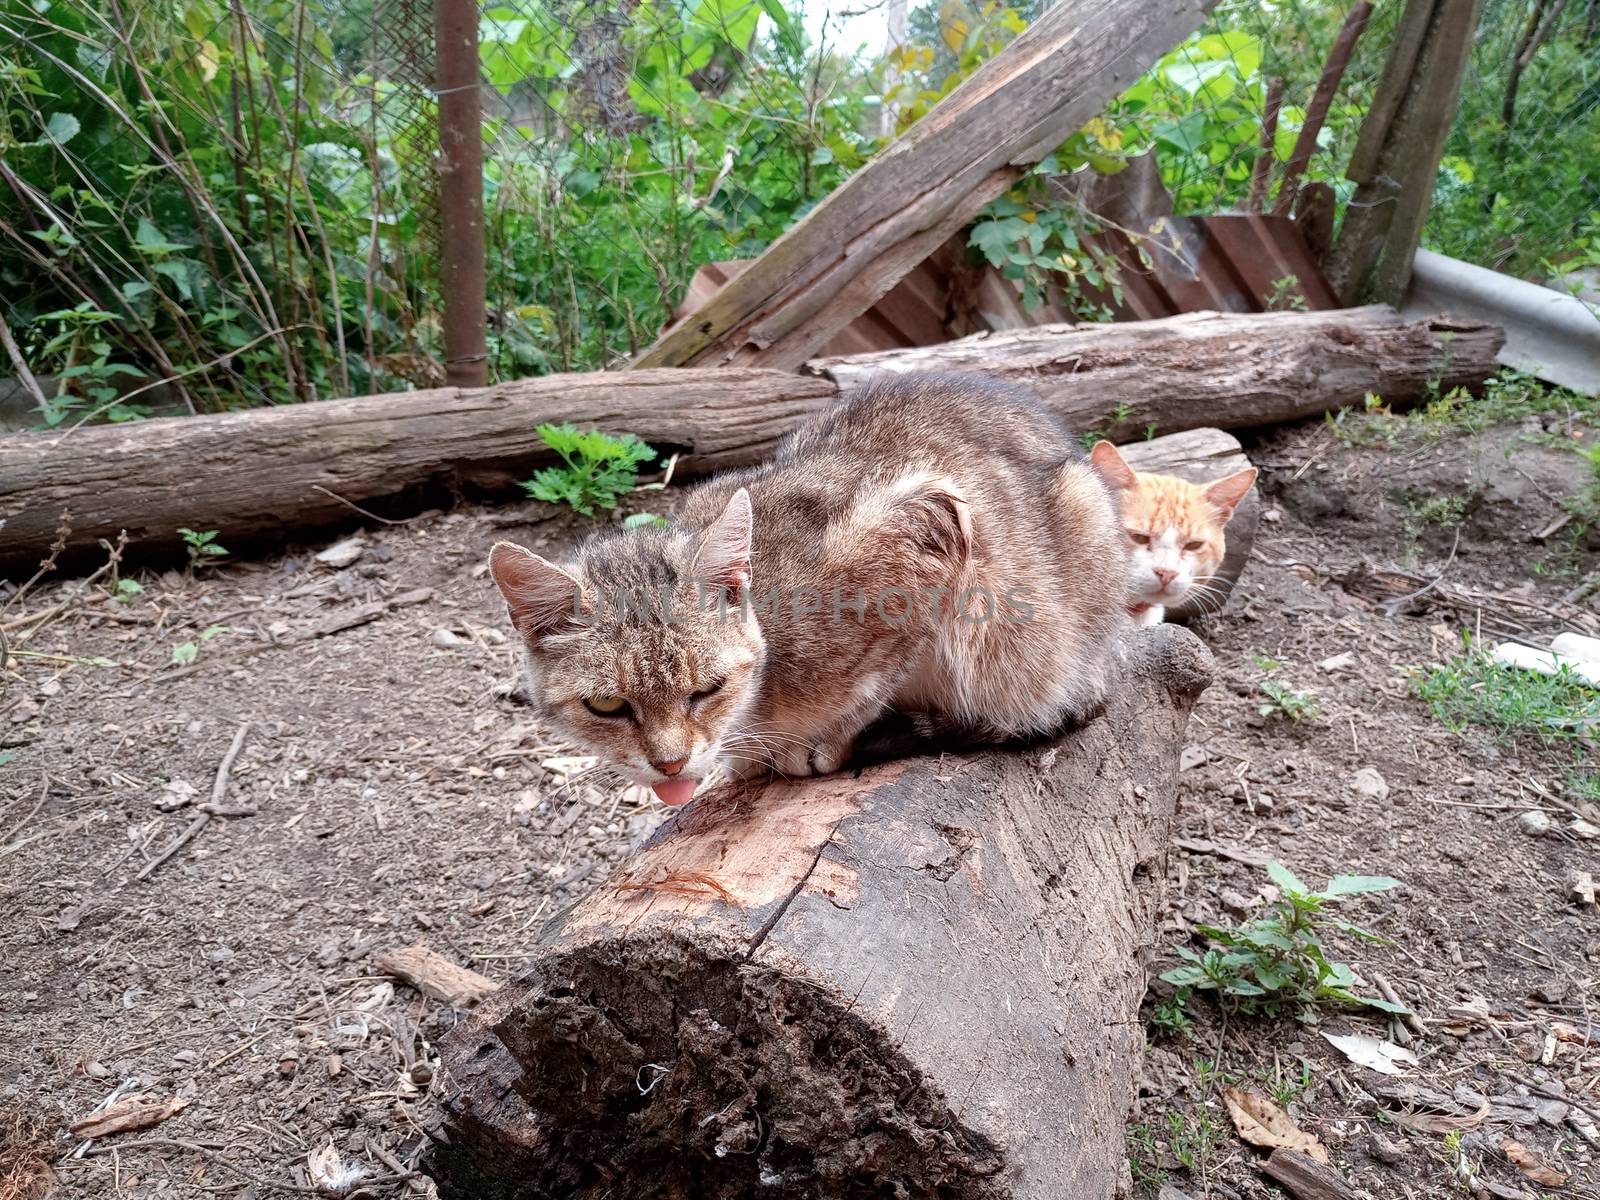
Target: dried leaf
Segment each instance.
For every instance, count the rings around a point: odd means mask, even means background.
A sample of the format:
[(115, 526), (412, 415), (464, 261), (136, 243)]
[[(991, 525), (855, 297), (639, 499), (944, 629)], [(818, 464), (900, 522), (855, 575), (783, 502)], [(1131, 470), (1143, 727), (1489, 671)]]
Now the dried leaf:
[(115, 1134), (148, 1128), (161, 1123), (183, 1111), (192, 1101), (176, 1095), (163, 1099), (143, 1094), (137, 1094), (126, 1098), (101, 1111), (90, 1114), (74, 1122), (70, 1128), (74, 1137), (84, 1139), (102, 1138)]
[(1550, 1167), (1537, 1152), (1509, 1137), (1502, 1137), (1499, 1148), (1506, 1156), (1527, 1178), (1543, 1187), (1563, 1187), (1568, 1183), (1570, 1176)]
[(1223, 1097), (1227, 1110), (1240, 1137), (1249, 1144), (1266, 1148), (1287, 1148), (1302, 1152), (1322, 1163), (1329, 1163), (1327, 1151), (1315, 1136), (1300, 1130), (1289, 1115), (1273, 1102), (1255, 1093), (1229, 1087), (1224, 1090)]
[(1482, 1124), (1492, 1111), (1492, 1106), (1488, 1100), (1483, 1100), (1479, 1109), (1473, 1114), (1433, 1112), (1384, 1110), (1386, 1116), (1396, 1124), (1422, 1133), (1441, 1134), (1459, 1130), (1471, 1130)]
[(1366, 1035), (1353, 1034), (1339, 1035), (1323, 1032), (1322, 1036), (1354, 1063), (1387, 1075), (1402, 1075), (1406, 1066), (1416, 1066), (1419, 1061), (1415, 1053), (1396, 1044)]

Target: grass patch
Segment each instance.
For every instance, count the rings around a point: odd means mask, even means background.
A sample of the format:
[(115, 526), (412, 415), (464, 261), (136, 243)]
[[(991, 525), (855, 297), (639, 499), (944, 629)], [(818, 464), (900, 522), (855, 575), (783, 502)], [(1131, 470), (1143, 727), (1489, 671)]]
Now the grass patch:
[(1468, 636), (1462, 653), (1419, 674), (1414, 686), (1417, 696), (1429, 705), (1437, 719), (1453, 732), (1463, 733), (1474, 726), (1488, 731), (1498, 742), (1513, 742), (1518, 736), (1531, 735), (1547, 745), (1562, 741), (1589, 740), (1600, 721), (1600, 693), (1564, 666), (1552, 676), (1494, 663)]

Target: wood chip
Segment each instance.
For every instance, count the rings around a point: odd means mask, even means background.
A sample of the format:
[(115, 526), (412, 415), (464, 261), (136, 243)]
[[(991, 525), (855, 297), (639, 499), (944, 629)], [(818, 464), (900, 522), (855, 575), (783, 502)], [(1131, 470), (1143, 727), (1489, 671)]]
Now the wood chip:
[(459, 1008), (468, 1007), (480, 1001), (497, 989), (498, 984), (482, 975), (451, 962), (426, 946), (418, 944), (380, 953), (372, 960), (378, 969), (411, 985), (432, 998)]
[(150, 1128), (167, 1120), (183, 1111), (191, 1103), (189, 1099), (177, 1096), (162, 1098), (141, 1094), (128, 1097), (99, 1112), (92, 1113), (74, 1122), (69, 1129), (75, 1138), (86, 1139), (103, 1138), (114, 1134)]
[(1509, 1137), (1502, 1137), (1499, 1144), (1502, 1152), (1527, 1178), (1543, 1187), (1563, 1187), (1568, 1183), (1570, 1176), (1549, 1166), (1537, 1152)]
[(1332, 1167), (1296, 1150), (1280, 1148), (1275, 1150), (1261, 1169), (1267, 1176), (1275, 1181), (1296, 1200), (1361, 1200), (1361, 1195)]
[(1300, 1151), (1323, 1163), (1329, 1162), (1327, 1151), (1316, 1137), (1299, 1129), (1287, 1112), (1270, 1100), (1254, 1092), (1245, 1091), (1229, 1086), (1223, 1092), (1224, 1103), (1238, 1135), (1249, 1144), (1268, 1149), (1282, 1147)]

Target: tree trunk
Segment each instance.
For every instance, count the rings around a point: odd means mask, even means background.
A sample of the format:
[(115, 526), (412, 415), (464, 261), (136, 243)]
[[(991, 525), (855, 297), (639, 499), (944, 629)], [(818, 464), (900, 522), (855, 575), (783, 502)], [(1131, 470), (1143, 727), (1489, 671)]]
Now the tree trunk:
[(1433, 379), (1445, 387), (1479, 382), (1493, 371), (1501, 334), (1493, 325), (1461, 321), (1406, 321), (1384, 307), (1329, 313), (1191, 314), (1149, 322), (1040, 328), (970, 338), (943, 346), (816, 361), (811, 376), (726, 368), (561, 375), (470, 390), (448, 388), (133, 424), (0, 436), (0, 571), (31, 571), (54, 537), (63, 510), (72, 514), (68, 561), (96, 555), (97, 540), (129, 531), (131, 557), (179, 548), (178, 527), (215, 531), (230, 550), (295, 538), (352, 519), (350, 504), (383, 505), (392, 513), (455, 494), (504, 495), (549, 457), (534, 429), (546, 420), (635, 434), (661, 449), (683, 451), (679, 478), (762, 460), (784, 434), (877, 370), (976, 371), (1028, 387), (1071, 422), (1121, 441), (1142, 436), (1151, 424), (1163, 433), (1205, 426), (1246, 427), (1311, 416), (1360, 401), (1369, 390), (1394, 403), (1420, 394)]
[(1147, 67), (1198, 27), (1215, 0), (1063, 0), (807, 214), (689, 319), (670, 328), (634, 362), (640, 367), (734, 364), (794, 369), (875, 303), (1033, 165), (1053, 151)]
[(707, 795), (670, 819), (633, 861), (544, 930), (531, 971), (490, 998), (441, 1048), (451, 1088), (428, 1166), (446, 1200), (520, 1200), (556, 1196), (614, 1200), (930, 1196), (959, 1200), (1043, 1200), (1111, 1196), (1124, 1170), (1123, 1127), (1139, 1076), (1143, 1040), (1138, 1014), (1162, 888), (1175, 789), (1175, 764), (1191, 706), (1210, 678), (1210, 655), (1188, 632), (1166, 625), (1130, 637), (1123, 682), (1102, 715), (1048, 747), (886, 763), (851, 774)]

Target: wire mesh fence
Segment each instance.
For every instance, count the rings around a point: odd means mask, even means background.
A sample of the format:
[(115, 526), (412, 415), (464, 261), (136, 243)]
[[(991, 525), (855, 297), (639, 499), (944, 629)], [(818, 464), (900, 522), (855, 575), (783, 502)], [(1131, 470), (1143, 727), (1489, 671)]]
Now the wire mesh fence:
[[(46, 424), (140, 417), (159, 403), (199, 411), (431, 385), (442, 381), (437, 112), (433, 58), (434, 0), (0, 0), (0, 284), (21, 356), (54, 381), (41, 409)], [(942, 0), (913, 8), (900, 0), (619, 0), (503, 0), (480, 8), (490, 377), (613, 367), (653, 340), (702, 263), (754, 256), (1026, 27), (1039, 0)], [(1399, 3), (1379, 3), (1354, 47), (1294, 183), (1282, 185), (1351, 0), (1222, 0), (1204, 28), (1157, 63), (972, 228), (970, 256), (1004, 265), (1022, 289), (1095, 274), (1081, 244), (1096, 226), (1070, 183), (1152, 164), (1175, 214), (1285, 206), (1302, 181), (1324, 183), (1346, 198), (1345, 166), (1389, 50)], [(1593, 0), (1489, 0), (1428, 237), (1438, 249), (1519, 271), (1594, 247), (1600, 112)], [(1507, 88), (1516, 96), (1514, 122), (1503, 119)]]
[(1589, 0), (1486, 0), (1459, 106), (1438, 181), (1425, 237), (1429, 248), (1541, 283), (1600, 268), (1600, 2)]

